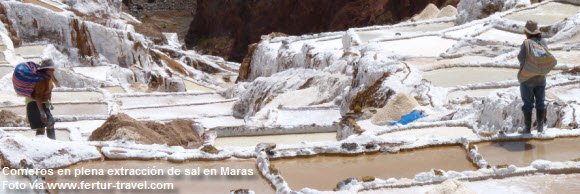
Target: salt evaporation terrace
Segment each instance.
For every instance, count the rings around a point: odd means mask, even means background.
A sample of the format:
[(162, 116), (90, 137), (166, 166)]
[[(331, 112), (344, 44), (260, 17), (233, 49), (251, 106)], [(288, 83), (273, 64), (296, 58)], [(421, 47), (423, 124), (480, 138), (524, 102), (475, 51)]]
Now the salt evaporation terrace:
[[(222, 193), (238, 189), (249, 189), (259, 193), (333, 193), (422, 193), (447, 184), (446, 180), (456, 179), (467, 188), (482, 193), (511, 191), (515, 188), (525, 192), (575, 192), (578, 188), (580, 162), (577, 150), (579, 109), (578, 99), (580, 78), (578, 69), (580, 6), (564, 2), (549, 1), (515, 8), (464, 24), (455, 24), (457, 17), (436, 18), (422, 21), (406, 21), (395, 25), (354, 28), (347, 31), (283, 37), (267, 36), (257, 45), (247, 67), (215, 57), (182, 50), (179, 42), (172, 41), (173, 35), (165, 33), (168, 43), (156, 44), (132, 30), (138, 20), (118, 10), (106, 9), (112, 17), (105, 25), (85, 21), (83, 32), (71, 28), (68, 22), (87, 19), (70, 12), (73, 7), (58, 0), (25, 1), (1, 1), (11, 25), (0, 25), (0, 87), (0, 108), (24, 116), (24, 103), (11, 89), (11, 71), (19, 62), (50, 57), (62, 65), (56, 74), (58, 82), (53, 95), (57, 133), (57, 141), (34, 137), (26, 125), (0, 127), (0, 151), (3, 163), (12, 168), (25, 168), (28, 164), (40, 168), (114, 168), (120, 166), (134, 168), (150, 166), (187, 168), (224, 166), (253, 169), (256, 174), (246, 177), (171, 180), (182, 193), (193, 190), (203, 193)], [(520, 29), (529, 18), (539, 20), (541, 27), (552, 27), (546, 38), (560, 63), (548, 78), (547, 96), (548, 116), (546, 134), (519, 135), (515, 132), (523, 126), (521, 119), (516, 56), (524, 36)], [(136, 144), (132, 140), (89, 141), (89, 136), (111, 116), (124, 113), (140, 121), (168, 122), (181, 119), (199, 121), (204, 147), (185, 150), (182, 146)], [(428, 116), (408, 125), (376, 126), (374, 116), (398, 93), (407, 93)], [(71, 40), (70, 32), (92, 35), (87, 46)], [(36, 181), (38, 177), (11, 177), (1, 176), (2, 180)], [(67, 181), (66, 177), (46, 177), (47, 182)], [(205, 66), (199, 69), (188, 63), (192, 60)], [(538, 186), (552, 179), (557, 180), (539, 190)], [(216, 146), (217, 152), (204, 150), (210, 145)], [(18, 19), (19, 14), (29, 15), (32, 19)], [(37, 36), (47, 31), (56, 36)], [(115, 36), (119, 39), (107, 39), (102, 36)]]

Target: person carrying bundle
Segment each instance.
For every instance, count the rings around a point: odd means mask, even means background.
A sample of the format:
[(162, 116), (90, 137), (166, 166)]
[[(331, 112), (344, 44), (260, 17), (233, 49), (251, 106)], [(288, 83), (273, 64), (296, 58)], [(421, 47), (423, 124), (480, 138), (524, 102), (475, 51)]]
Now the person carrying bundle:
[(41, 61), (41, 66), (33, 62), (27, 62), (17, 65), (14, 71), (13, 80), (14, 89), (19, 96), (25, 97), (27, 119), (30, 124), (31, 129), (36, 130), (36, 136), (43, 136), (46, 130), (48, 138), (56, 140), (54, 126), (55, 122), (50, 110), (53, 109), (51, 102), (50, 103), (53, 86), (53, 81), (52, 83), (53, 74), (57, 66), (51, 59)]
[(536, 111), (537, 133), (543, 133), (546, 107), (544, 102), (545, 98), (546, 76), (555, 66), (557, 62), (556, 58), (549, 51), (547, 43), (542, 37), (536, 22), (532, 21), (527, 21), (524, 31), (527, 38), (522, 45), (518, 57), (520, 64), (520, 69), (518, 73), (518, 78), (520, 85), (521, 98), (524, 104), (522, 108), (524, 116), (524, 122), (525, 126), (521, 133), (526, 134), (531, 134), (532, 118), (532, 111), (535, 105)]

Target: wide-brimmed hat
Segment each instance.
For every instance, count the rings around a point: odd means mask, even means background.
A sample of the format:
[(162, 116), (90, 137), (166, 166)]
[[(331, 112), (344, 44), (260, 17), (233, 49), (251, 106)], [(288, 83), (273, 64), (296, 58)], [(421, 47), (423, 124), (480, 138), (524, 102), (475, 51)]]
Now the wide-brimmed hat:
[(55, 69), (59, 67), (54, 63), (55, 62), (51, 59), (46, 59), (42, 61), (41, 60), (40, 67), (39, 65), (38, 70), (47, 69)]
[(525, 32), (531, 35), (540, 34), (541, 32), (539, 30), (537, 22), (530, 20), (528, 20), (524, 28), (524, 32)]

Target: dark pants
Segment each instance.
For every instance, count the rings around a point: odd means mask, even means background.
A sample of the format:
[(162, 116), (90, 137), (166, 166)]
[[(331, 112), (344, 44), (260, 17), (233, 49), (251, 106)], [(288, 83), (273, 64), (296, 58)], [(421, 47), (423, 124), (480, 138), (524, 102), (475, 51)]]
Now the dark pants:
[(47, 121), (46, 123), (42, 122), (41, 118), (40, 111), (35, 101), (31, 102), (29, 102), (26, 107), (27, 109), (27, 114), (31, 128), (32, 129), (39, 129), (47, 127), (53, 126), (55, 123), (54, 119), (51, 113), (49, 108), (43, 103), (42, 105), (44, 109), (44, 111), (47, 117)]
[(525, 112), (532, 112), (535, 104), (536, 111), (537, 110), (545, 110), (545, 102), (544, 104), (545, 96), (545, 85), (533, 85), (522, 83), (521, 82), (520, 87), (521, 97), (524, 104), (522, 107), (522, 111)]

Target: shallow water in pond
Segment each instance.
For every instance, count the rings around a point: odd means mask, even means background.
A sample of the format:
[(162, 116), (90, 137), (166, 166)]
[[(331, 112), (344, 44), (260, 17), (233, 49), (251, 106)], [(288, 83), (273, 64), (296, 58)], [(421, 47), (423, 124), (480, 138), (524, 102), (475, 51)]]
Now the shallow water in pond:
[[(108, 169), (119, 169), (122, 167), (125, 169), (162, 169), (164, 176), (156, 176), (152, 175), (146, 176), (107, 176), (73, 177), (47, 177), (47, 182), (56, 182), (63, 183), (84, 181), (90, 183), (100, 181), (100, 183), (111, 183), (115, 186), (117, 181), (131, 183), (137, 183), (145, 181), (149, 184), (154, 183), (173, 183), (174, 190), (168, 190), (161, 192), (152, 192), (155, 193), (181, 193), (185, 194), (196, 193), (228, 193), (232, 190), (243, 189), (249, 189), (259, 193), (276, 193), (268, 182), (259, 175), (256, 166), (256, 160), (236, 160), (214, 161), (193, 161), (181, 163), (173, 163), (165, 161), (137, 161), (133, 160), (103, 161), (82, 163), (68, 168), (74, 173), (76, 169), (104, 169), (105, 175)], [(221, 175), (222, 167), (232, 169), (245, 169), (247, 173), (252, 169), (253, 175)], [(185, 175), (186, 168), (190, 172), (199, 167), (202, 173), (205, 169), (215, 169), (216, 175)], [(167, 170), (172, 168), (181, 170), (181, 176), (167, 176)], [(102, 193), (126, 193), (128, 190), (102, 190)], [(61, 191), (58, 193), (83, 193), (78, 191), (69, 190), (67, 191)], [(133, 190), (132, 193), (141, 193), (145, 190)]]
[(433, 71), (425, 72), (423, 75), (424, 78), (432, 82), (434, 85), (444, 87), (452, 87), (460, 85), (465, 85), (479, 83), (493, 82), (511, 80), (517, 80), (517, 75), (518, 69), (502, 68), (495, 68), (473, 67), (458, 67), (454, 68), (439, 69)]
[(517, 141), (495, 142), (486, 142), (477, 144), (480, 153), (486, 161), (490, 163), (490, 165), (504, 165), (504, 164), (520, 166), (529, 166), (533, 161), (541, 159), (552, 161), (568, 161), (580, 158), (580, 138), (560, 138), (560, 139), (544, 141), (533, 140), (529, 141)]
[(324, 156), (306, 157), (287, 159), (273, 159), (272, 162), (293, 190), (299, 190), (305, 187), (321, 190), (331, 190), (335, 187), (337, 183), (348, 178), (356, 178), (360, 179), (364, 176), (373, 176), (385, 180), (391, 178), (413, 178), (416, 174), (429, 171), (432, 169), (441, 169), (447, 171), (452, 170), (460, 172), (467, 170), (476, 170), (476, 168), (467, 158), (466, 151), (458, 146), (447, 146), (441, 147), (420, 149), (413, 151), (400, 152), (395, 154), (381, 153), (353, 156)]
[(303, 142), (337, 142), (335, 131), (331, 133), (321, 133), (299, 134), (275, 135), (255, 136), (233, 137), (217, 137), (213, 145), (217, 147), (232, 146), (255, 146), (260, 143), (276, 143), (277, 145), (288, 144), (297, 144)]
[(534, 9), (530, 9), (517, 12), (508, 15), (503, 18), (507, 19), (521, 21), (525, 22), (528, 20), (532, 20), (537, 21), (539, 25), (550, 25), (563, 20), (567, 18), (572, 17), (580, 11), (580, 6), (576, 6), (571, 4), (559, 3), (555, 2), (551, 2), (544, 5), (538, 7)]

